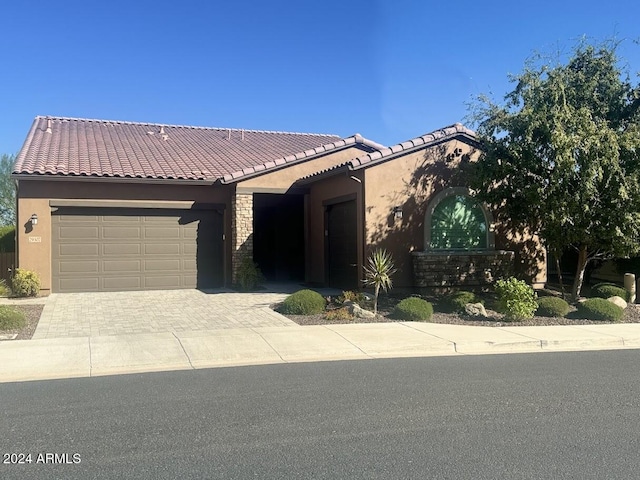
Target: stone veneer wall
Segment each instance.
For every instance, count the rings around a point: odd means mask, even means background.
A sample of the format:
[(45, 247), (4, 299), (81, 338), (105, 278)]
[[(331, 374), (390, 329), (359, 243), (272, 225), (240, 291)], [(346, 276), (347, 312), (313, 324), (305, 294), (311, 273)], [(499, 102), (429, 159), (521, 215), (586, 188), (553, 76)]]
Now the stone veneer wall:
[(237, 284), (237, 273), (242, 260), (244, 257), (253, 258), (253, 193), (235, 193), (231, 200), (232, 222), (232, 283)]
[(456, 252), (412, 252), (414, 275), (414, 287), (452, 287), (457, 286), (472, 287), (487, 286), (496, 279), (512, 275), (514, 264), (514, 252), (497, 250), (496, 251)]

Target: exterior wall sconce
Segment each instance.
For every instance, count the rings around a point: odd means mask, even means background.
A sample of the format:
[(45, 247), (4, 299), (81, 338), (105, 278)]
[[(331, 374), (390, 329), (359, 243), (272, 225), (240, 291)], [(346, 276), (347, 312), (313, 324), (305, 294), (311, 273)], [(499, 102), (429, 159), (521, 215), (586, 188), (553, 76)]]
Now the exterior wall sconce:
[(397, 206), (393, 208), (394, 219), (397, 220), (401, 220), (403, 217), (403, 212), (402, 207), (398, 206)]
[(38, 217), (36, 213), (35, 213), (30, 216), (31, 225), (33, 226), (37, 225), (38, 221)]

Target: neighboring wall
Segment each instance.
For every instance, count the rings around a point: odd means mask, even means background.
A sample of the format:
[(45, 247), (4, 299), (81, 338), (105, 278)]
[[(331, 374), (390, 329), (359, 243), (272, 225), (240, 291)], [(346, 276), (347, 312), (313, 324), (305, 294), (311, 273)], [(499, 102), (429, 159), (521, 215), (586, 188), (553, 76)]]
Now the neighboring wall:
[[(103, 181), (29, 180), (19, 179), (17, 235), (18, 267), (38, 272), (41, 279), (41, 294), (49, 294), (51, 289), (51, 244), (52, 226), (51, 222), (52, 202), (71, 199), (78, 201), (78, 206), (82, 206), (83, 201), (102, 201), (107, 206), (125, 206), (136, 207), (163, 206), (162, 202), (181, 202), (186, 209), (193, 203), (225, 204), (225, 236), (230, 239), (231, 225), (231, 217), (229, 213), (233, 186), (223, 186), (147, 183)], [(225, 241), (225, 271), (230, 271), (231, 245)], [(28, 232), (30, 216), (35, 213), (38, 217), (38, 224)]]

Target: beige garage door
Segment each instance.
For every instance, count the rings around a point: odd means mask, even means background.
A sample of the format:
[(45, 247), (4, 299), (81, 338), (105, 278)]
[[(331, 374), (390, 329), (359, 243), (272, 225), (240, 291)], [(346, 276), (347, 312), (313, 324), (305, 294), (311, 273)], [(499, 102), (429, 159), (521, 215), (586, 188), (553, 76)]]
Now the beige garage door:
[(221, 212), (214, 210), (182, 210), (61, 207), (52, 213), (52, 270), (53, 292), (119, 291), (128, 290), (207, 288), (219, 286), (223, 283), (223, 224)]

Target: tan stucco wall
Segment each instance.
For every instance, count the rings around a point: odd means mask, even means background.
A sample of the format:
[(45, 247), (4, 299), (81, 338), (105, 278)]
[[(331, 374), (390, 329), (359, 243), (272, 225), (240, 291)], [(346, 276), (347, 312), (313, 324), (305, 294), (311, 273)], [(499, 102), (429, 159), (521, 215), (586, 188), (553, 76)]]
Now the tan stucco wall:
[(348, 161), (363, 154), (362, 149), (355, 147), (351, 147), (310, 160), (306, 161), (266, 174), (237, 183), (239, 190), (245, 189), (268, 188), (287, 190), (299, 179), (306, 176), (328, 168)]
[[(307, 248), (305, 253), (306, 261), (306, 281), (315, 284), (324, 284), (326, 280), (325, 275), (325, 209), (324, 202), (329, 202), (349, 196), (355, 195), (357, 208), (358, 262), (358, 272), (362, 272), (364, 229), (364, 213), (362, 209), (362, 184), (344, 174), (341, 174), (312, 184), (307, 199), (307, 210), (306, 214), (307, 222)], [(351, 174), (362, 181), (362, 171)]]
[[(425, 215), (427, 208), (439, 192), (452, 187), (465, 186), (465, 180), (461, 168), (461, 162), (475, 161), (480, 154), (474, 147), (455, 139), (444, 144), (399, 157), (366, 169), (364, 177), (366, 210), (366, 239), (368, 249), (379, 246), (391, 252), (398, 270), (394, 277), (394, 285), (398, 287), (411, 287), (413, 282), (413, 269), (411, 251), (424, 251)], [(546, 281), (546, 263), (545, 252), (536, 237), (509, 239), (497, 225), (495, 237), (495, 248), (515, 251), (516, 272), (524, 276), (537, 287), (543, 286)], [(396, 205), (403, 209), (403, 219), (394, 220), (393, 209)], [(456, 155), (450, 156), (457, 148), (462, 150)]]
[[(364, 175), (366, 210), (366, 241), (369, 249), (379, 246), (388, 250), (393, 256), (397, 271), (393, 278), (396, 287), (411, 287), (413, 283), (411, 252), (424, 250), (424, 219), (427, 207), (431, 198), (440, 191), (453, 186), (463, 186), (462, 180), (456, 178), (463, 155), (469, 154), (472, 158), (477, 155), (471, 146), (461, 141), (453, 140), (444, 144), (398, 157), (366, 169)], [(394, 207), (402, 207), (403, 219), (396, 220), (393, 214)], [(447, 161), (447, 156), (458, 148), (462, 149), (462, 154)]]
[[(140, 206), (137, 201), (152, 202), (182, 202), (217, 203), (225, 205), (225, 239), (231, 239), (231, 225), (230, 204), (234, 186), (180, 185), (145, 184), (135, 183), (93, 182), (64, 181), (20, 180), (18, 196), (17, 241), (17, 267), (35, 271), (41, 276), (41, 295), (48, 295), (51, 290), (51, 201), (74, 199), (80, 207), (83, 201), (102, 200), (107, 207), (109, 202), (128, 201), (132, 207)], [(229, 241), (225, 241), (225, 272), (231, 272), (231, 246)], [(38, 217), (38, 224), (28, 231), (30, 224), (29, 219), (34, 212)]]

